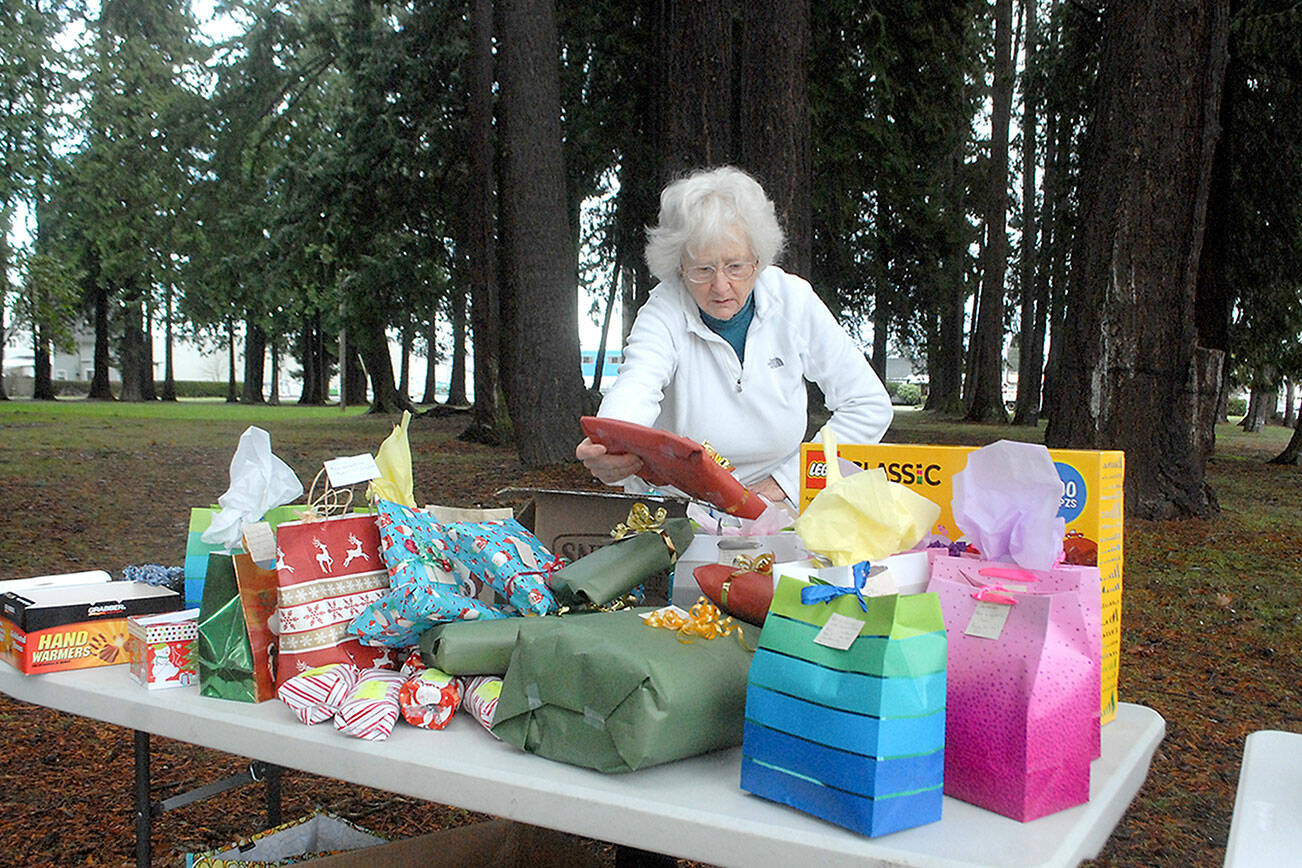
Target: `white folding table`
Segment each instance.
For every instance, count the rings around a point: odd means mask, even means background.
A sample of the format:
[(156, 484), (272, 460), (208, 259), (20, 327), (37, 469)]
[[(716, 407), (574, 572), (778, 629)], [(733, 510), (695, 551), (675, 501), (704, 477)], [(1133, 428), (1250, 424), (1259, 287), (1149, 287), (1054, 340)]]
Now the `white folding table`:
[(1302, 865), (1302, 734), (1275, 730), (1261, 730), (1249, 734), (1246, 739), (1224, 864), (1228, 868), (1284, 868)]
[(790, 808), (748, 794), (739, 789), (740, 749), (730, 749), (622, 775), (608, 775), (531, 756), (494, 739), (467, 715), (460, 715), (443, 731), (422, 730), (399, 723), (390, 740), (373, 742), (344, 737), (328, 723), (307, 728), (279, 700), (253, 705), (201, 697), (196, 687), (148, 691), (131, 680), (124, 665), (27, 677), (0, 664), (0, 691), (16, 699), (285, 767), (588, 837), (722, 866), (799, 864), (947, 868), (966, 866), (1070, 866), (1097, 855), (1142, 784), (1166, 726), (1161, 716), (1146, 707), (1124, 703), (1103, 730), (1102, 755), (1092, 766), (1091, 802), (1024, 824), (946, 797), (940, 822), (875, 838), (866, 838)]

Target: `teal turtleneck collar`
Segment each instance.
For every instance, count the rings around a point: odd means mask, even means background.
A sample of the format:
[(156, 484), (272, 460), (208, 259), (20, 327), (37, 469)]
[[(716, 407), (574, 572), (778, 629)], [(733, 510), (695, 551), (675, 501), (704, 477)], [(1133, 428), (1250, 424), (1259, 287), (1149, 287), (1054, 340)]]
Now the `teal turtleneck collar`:
[(755, 311), (755, 293), (752, 291), (745, 305), (730, 318), (725, 320), (716, 318), (698, 309), (702, 321), (710, 330), (724, 339), (734, 350), (740, 363), (744, 363), (745, 344), (747, 332)]

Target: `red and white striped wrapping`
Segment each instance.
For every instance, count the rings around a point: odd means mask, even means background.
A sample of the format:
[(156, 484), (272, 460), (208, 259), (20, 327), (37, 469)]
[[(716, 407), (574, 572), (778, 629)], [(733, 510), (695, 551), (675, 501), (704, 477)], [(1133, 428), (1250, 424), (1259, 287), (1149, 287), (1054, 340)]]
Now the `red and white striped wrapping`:
[(283, 523), (276, 530), (278, 607), (280, 634), (277, 676), (281, 683), (301, 672), (330, 663), (350, 663), (364, 669), (377, 665), (376, 658), (389, 653), (387, 649), (365, 646), (345, 629), (356, 615), (387, 592), (390, 578), (379, 553), (379, 535), (373, 515), (353, 514), (321, 520)]
[(463, 681), (434, 668), (427, 668), (407, 680), (400, 689), (399, 700), (404, 720), (411, 725), (440, 731), (449, 723), (460, 703), (463, 689)]
[(491, 732), (492, 723), (502, 685), (502, 678), (494, 675), (473, 676), (466, 680), (462, 704), (483, 727)]
[(355, 666), (345, 663), (335, 663), (306, 671), (285, 681), (277, 691), (277, 695), (306, 725), (312, 725), (332, 718), (339, 707), (350, 695), (359, 678), (359, 671)]
[(338, 731), (346, 735), (368, 740), (385, 740), (390, 736), (400, 712), (399, 693), (406, 680), (400, 673), (386, 669), (369, 669), (362, 672), (350, 695), (340, 706), (335, 715), (335, 726)]

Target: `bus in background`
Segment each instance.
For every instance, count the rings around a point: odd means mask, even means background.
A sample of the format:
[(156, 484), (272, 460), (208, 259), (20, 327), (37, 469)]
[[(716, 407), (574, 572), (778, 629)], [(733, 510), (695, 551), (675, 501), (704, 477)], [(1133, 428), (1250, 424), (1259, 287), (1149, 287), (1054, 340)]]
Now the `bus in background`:
[[(619, 367), (623, 360), (622, 349), (607, 349), (605, 355), (604, 363), (602, 367), (602, 378), (601, 387), (603, 391), (608, 388), (617, 376)], [(586, 386), (590, 388), (594, 380), (596, 369), (597, 350), (581, 350), (581, 372)]]

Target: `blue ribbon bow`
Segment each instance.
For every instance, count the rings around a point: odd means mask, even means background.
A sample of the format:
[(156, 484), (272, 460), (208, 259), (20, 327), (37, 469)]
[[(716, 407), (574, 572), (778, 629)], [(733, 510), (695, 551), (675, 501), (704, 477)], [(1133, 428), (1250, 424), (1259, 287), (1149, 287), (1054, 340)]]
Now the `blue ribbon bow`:
[(865, 586), (870, 566), (869, 561), (863, 561), (853, 565), (852, 570), (854, 581), (854, 587), (845, 587), (822, 583), (809, 585), (801, 590), (801, 603), (805, 605), (811, 605), (822, 602), (830, 602), (841, 595), (854, 594), (863, 612), (867, 613), (867, 604), (862, 592)]

